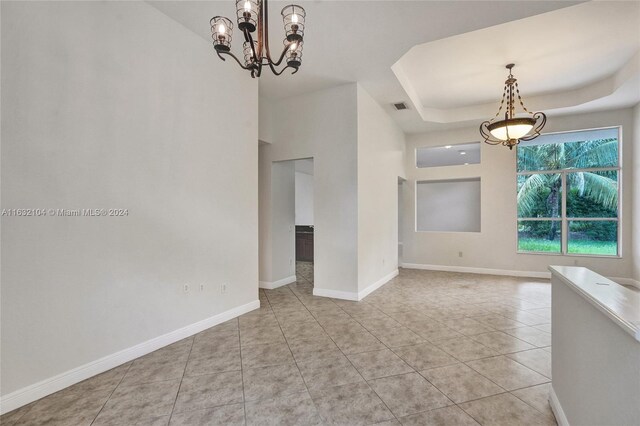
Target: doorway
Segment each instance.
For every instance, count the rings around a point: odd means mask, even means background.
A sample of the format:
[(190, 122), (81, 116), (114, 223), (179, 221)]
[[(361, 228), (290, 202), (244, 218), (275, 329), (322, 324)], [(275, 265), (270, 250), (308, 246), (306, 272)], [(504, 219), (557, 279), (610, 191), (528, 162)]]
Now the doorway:
[(298, 284), (305, 283), (309, 284), (313, 287), (314, 279), (314, 167), (313, 158), (306, 159), (294, 160), (295, 182), (295, 244), (296, 278)]

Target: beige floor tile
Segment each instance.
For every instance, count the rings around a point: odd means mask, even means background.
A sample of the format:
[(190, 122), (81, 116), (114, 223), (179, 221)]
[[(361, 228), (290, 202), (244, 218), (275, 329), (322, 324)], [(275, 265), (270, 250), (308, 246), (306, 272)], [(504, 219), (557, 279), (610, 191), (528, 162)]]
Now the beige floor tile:
[(377, 338), (372, 334), (366, 331), (362, 331), (364, 332), (341, 334), (332, 338), (341, 351), (346, 354), (352, 354), (377, 350), (386, 349), (385, 345)]
[(400, 421), (403, 426), (478, 426), (478, 424), (475, 420), (462, 410), (456, 406), (445, 407), (400, 418)]
[(548, 418), (536, 410), (512, 395), (507, 393), (464, 403), (460, 405), (463, 410), (482, 425), (510, 426), (519, 425), (544, 425), (555, 424), (549, 422)]
[(413, 372), (414, 370), (400, 358), (389, 349), (367, 352), (358, 354), (348, 355), (348, 357), (355, 367), (366, 380), (383, 377)]
[(240, 349), (234, 349), (230, 350), (208, 353), (203, 352), (196, 354), (192, 354), (188, 361), (185, 372), (185, 376), (194, 376), (211, 374), (229, 371), (234, 371), (241, 370), (240, 353)]
[(263, 367), (243, 370), (244, 390), (246, 401), (257, 400), (302, 392), (306, 389), (305, 384), (299, 371), (295, 364), (286, 364), (282, 365)]
[(503, 388), (507, 390), (513, 390), (548, 382), (548, 378), (508, 358), (504, 356), (496, 356), (498, 357), (487, 358), (479, 360), (467, 362), (467, 365)]
[(31, 403), (18, 408), (6, 413), (2, 414), (0, 417), (0, 425), (7, 426), (13, 426), (32, 408), (33, 408), (38, 401), (35, 401)]
[(517, 321), (504, 317), (500, 315), (495, 314), (493, 315), (489, 315), (476, 317), (472, 318), (483, 324), (493, 328), (497, 330), (504, 330), (513, 328), (522, 327), (526, 325)]
[(434, 345), (427, 343), (409, 346), (405, 346), (398, 348), (394, 348), (393, 352), (401, 358), (415, 370), (423, 370), (458, 363), (459, 361)]
[(380, 329), (399, 327), (403, 326), (398, 322), (392, 318), (386, 315), (381, 316), (372, 316), (358, 317), (357, 320), (363, 327), (370, 331)]
[(440, 348), (460, 361), (468, 361), (493, 356), (498, 354), (498, 352), (483, 345), (467, 337), (460, 338), (448, 339), (435, 341), (434, 345)]
[(175, 405), (174, 412), (178, 413), (186, 411), (192, 411), (224, 405), (239, 403), (243, 402), (243, 391), (242, 372), (237, 371), (193, 377), (185, 377), (182, 381)]
[(406, 374), (381, 378), (369, 381), (370, 386), (383, 401), (396, 417), (401, 417), (420, 412), (443, 407), (449, 405), (453, 405), (451, 401), (418, 373), (410, 373)]
[(253, 401), (246, 403), (247, 426), (257, 425), (282, 426), (309, 425), (321, 425), (322, 421), (316, 408), (307, 391), (274, 398), (270, 398), (259, 401)]
[[(16, 420), (13, 424), (22, 426), (49, 425), (89, 425), (93, 421), (107, 401), (112, 391), (113, 390), (105, 389), (83, 393), (70, 393), (60, 392), (41, 399), (34, 404), (30, 409)], [(8, 424), (3, 416), (1, 425)]]
[(126, 373), (121, 384), (124, 386), (128, 386), (147, 383), (160, 382), (169, 380), (182, 378), (186, 367), (188, 357), (188, 353), (175, 358), (169, 356), (157, 357), (149, 357), (147, 356), (136, 359)]
[(372, 331), (372, 334), (388, 347), (397, 347), (413, 345), (425, 342), (425, 339), (412, 331), (408, 328), (403, 326), (402, 327), (390, 328), (382, 328)]
[(500, 331), (488, 333), (473, 336), (472, 339), (491, 349), (492, 349), (501, 354), (511, 353), (524, 350), (536, 348), (532, 345), (505, 333)]
[(128, 386), (119, 385), (113, 393), (92, 425), (98, 426), (103, 425), (118, 425), (135, 424), (146, 419), (151, 419), (171, 414), (180, 383), (180, 379), (170, 381)]
[(461, 403), (467, 401), (497, 394), (505, 392), (505, 390), (470, 368), (463, 364), (455, 364), (419, 372), (437, 388), (456, 403)]
[(334, 357), (342, 354), (334, 342), (327, 336), (306, 339), (297, 340), (289, 342), (289, 346), (297, 363), (300, 362), (319, 359)]
[(533, 327), (523, 327), (519, 328), (507, 330), (505, 332), (521, 340), (533, 345), (537, 347), (545, 347), (551, 345), (551, 333), (545, 332)]
[(177, 413), (171, 417), (170, 426), (241, 426), (245, 424), (245, 417), (244, 406), (241, 402), (240, 404), (235, 404), (200, 410)]
[(512, 394), (525, 402), (542, 413), (547, 415), (551, 419), (555, 419), (549, 403), (549, 395), (551, 387), (551, 383), (548, 383), (518, 390), (511, 392)]
[(365, 381), (362, 377), (345, 356), (342, 355), (338, 357), (302, 362), (298, 363), (298, 367), (306, 384), (309, 389), (332, 387), (351, 383), (355, 383)]
[(285, 343), (276, 343), (272, 344), (250, 345), (242, 347), (242, 365), (244, 369), (276, 365), (294, 363), (294, 360), (288, 345)]
[(284, 336), (278, 324), (274, 326), (258, 326), (241, 330), (240, 335), (240, 342), (242, 346), (273, 343), (284, 343), (285, 341)]
[(132, 364), (132, 362), (129, 362), (122, 365), (95, 376), (62, 390), (61, 393), (82, 393), (100, 390), (109, 390), (113, 391), (120, 383)]
[(311, 391), (311, 396), (314, 403), (317, 408), (324, 423), (330, 425), (365, 425), (377, 423), (393, 419), (394, 417), (374, 391), (365, 383), (356, 383), (336, 387), (316, 390)]
[(534, 349), (506, 355), (509, 356), (508, 357), (541, 374), (542, 374), (550, 379), (552, 378), (551, 363), (551, 354), (543, 349)]
[(230, 331), (222, 331), (214, 333), (210, 333), (204, 332), (196, 336), (193, 346), (191, 349), (190, 356), (206, 355), (213, 352), (231, 351), (240, 347), (239, 332), (235, 329)]
[(495, 331), (494, 329), (471, 318), (458, 318), (445, 320), (442, 323), (451, 329), (464, 335), (469, 336)]

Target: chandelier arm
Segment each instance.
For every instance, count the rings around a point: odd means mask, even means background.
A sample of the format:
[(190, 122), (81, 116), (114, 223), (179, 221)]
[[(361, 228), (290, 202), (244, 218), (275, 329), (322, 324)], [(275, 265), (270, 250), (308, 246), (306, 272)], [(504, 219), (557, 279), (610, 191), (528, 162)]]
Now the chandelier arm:
[(257, 62), (258, 58), (257, 53), (255, 49), (254, 42), (253, 38), (250, 32), (246, 29), (242, 30), (245, 34), (245, 38), (246, 40), (250, 45), (254, 61)]
[(536, 138), (541, 135), (541, 131), (546, 124), (547, 119), (546, 115), (542, 112), (536, 112), (532, 115), (536, 118), (537, 122), (533, 129), (533, 133), (528, 136), (520, 138), (520, 140), (527, 141), (532, 140)]
[(504, 141), (494, 138), (491, 134), (486, 128), (492, 122), (488, 121), (485, 121), (480, 124), (479, 130), (481, 135), (484, 139), (484, 142), (489, 144), (496, 145), (501, 143)]
[(243, 65), (240, 61), (233, 53), (229, 52), (221, 51), (217, 51), (218, 55), (224, 62), (225, 59), (220, 55), (222, 54), (230, 56), (235, 60), (242, 69), (247, 70), (252, 70), (255, 68), (253, 67), (247, 67)]
[(274, 74), (274, 75), (278, 76), (282, 74), (286, 69), (291, 68), (295, 68), (288, 65), (283, 68), (278, 72), (276, 68), (274, 67), (277, 65), (273, 64), (275, 63), (269, 62), (269, 66)]
[(282, 52), (277, 62), (270, 62), (275, 66), (279, 66), (283, 60), (285, 56), (287, 51), (293, 43), (291, 42), (289, 42), (285, 47)]

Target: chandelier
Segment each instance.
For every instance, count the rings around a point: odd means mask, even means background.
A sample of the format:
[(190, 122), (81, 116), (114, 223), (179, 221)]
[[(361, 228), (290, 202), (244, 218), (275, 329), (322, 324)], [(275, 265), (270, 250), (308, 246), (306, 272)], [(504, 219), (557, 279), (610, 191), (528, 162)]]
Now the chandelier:
[[(491, 120), (485, 121), (480, 125), (480, 133), (486, 143), (493, 145), (501, 144), (507, 146), (511, 149), (522, 141), (526, 141), (534, 139), (540, 135), (540, 132), (546, 124), (546, 115), (542, 112), (538, 112), (532, 113), (525, 107), (519, 91), (517, 80), (512, 74), (513, 63), (505, 66), (509, 70), (509, 74), (505, 84), (502, 99), (498, 112)], [(516, 116), (516, 97), (523, 111), (518, 118)], [(496, 120), (505, 108), (504, 119)]]
[[(293, 69), (292, 75), (296, 73), (301, 65), (306, 13), (302, 7), (292, 4), (284, 7), (281, 12), (285, 32), (284, 47), (276, 61), (272, 59), (269, 46), (268, 7), (267, 0), (236, 0), (236, 11), (238, 27), (244, 37), (242, 61), (231, 52), (231, 44), (233, 33), (233, 23), (225, 17), (215, 16), (210, 21), (214, 49), (219, 57), (224, 61), (223, 55), (229, 56), (236, 60), (242, 69), (248, 70), (253, 78), (260, 77), (264, 66), (268, 66), (275, 75), (279, 75), (289, 68)], [(257, 40), (253, 35), (257, 30)], [(286, 64), (278, 70), (284, 61)]]

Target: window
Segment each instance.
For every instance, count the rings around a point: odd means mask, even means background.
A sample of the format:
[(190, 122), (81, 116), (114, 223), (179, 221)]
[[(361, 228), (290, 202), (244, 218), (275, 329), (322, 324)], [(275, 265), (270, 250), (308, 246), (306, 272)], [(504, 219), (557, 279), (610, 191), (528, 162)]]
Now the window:
[(416, 230), (430, 232), (481, 232), (481, 183), (480, 178), (431, 181), (418, 181), (416, 185)]
[(447, 145), (432, 147), (421, 147), (416, 149), (416, 168), (423, 168), (475, 164), (479, 164), (481, 155), (480, 142), (469, 143), (453, 145)]
[(621, 164), (620, 157), (619, 128), (602, 129), (543, 135), (532, 141), (520, 144), (517, 149), (517, 208), (518, 252), (582, 255), (619, 256), (619, 221)]

